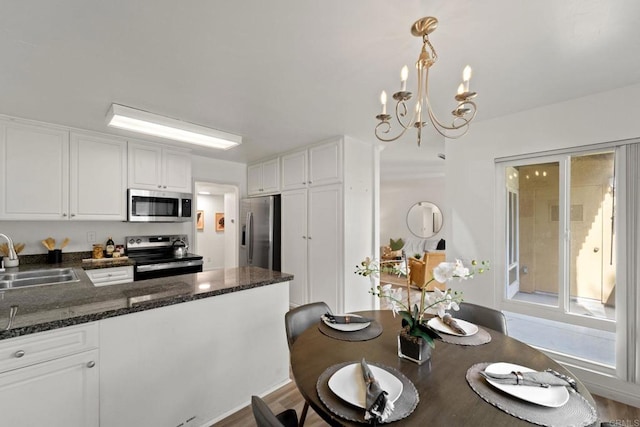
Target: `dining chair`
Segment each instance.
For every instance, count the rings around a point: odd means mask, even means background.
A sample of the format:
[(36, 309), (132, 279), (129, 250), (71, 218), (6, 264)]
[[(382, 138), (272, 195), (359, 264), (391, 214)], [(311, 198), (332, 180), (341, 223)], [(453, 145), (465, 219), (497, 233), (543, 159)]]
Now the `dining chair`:
[[(285, 313), (285, 327), (288, 345), (290, 350), (293, 344), (300, 334), (313, 325), (319, 322), (322, 315), (326, 313), (331, 313), (329, 306), (324, 302), (315, 302), (302, 305), (292, 309)], [(299, 426), (303, 426), (309, 407), (309, 403), (305, 400), (304, 406), (300, 417)]]
[(459, 304), (459, 311), (452, 312), (452, 315), (456, 318), (468, 321), (478, 325), (487, 327), (507, 335), (507, 325), (505, 316), (501, 311), (467, 302), (463, 302)]
[(252, 409), (254, 417), (258, 427), (297, 427), (298, 423), (297, 414), (294, 409), (288, 409), (276, 415), (271, 410), (263, 400), (257, 396), (253, 395), (251, 399)]
[(329, 306), (324, 302), (315, 302), (302, 305), (292, 309), (285, 313), (285, 325), (287, 340), (290, 349), (291, 347), (299, 335), (311, 326), (319, 322), (322, 315), (328, 312), (331, 313)]

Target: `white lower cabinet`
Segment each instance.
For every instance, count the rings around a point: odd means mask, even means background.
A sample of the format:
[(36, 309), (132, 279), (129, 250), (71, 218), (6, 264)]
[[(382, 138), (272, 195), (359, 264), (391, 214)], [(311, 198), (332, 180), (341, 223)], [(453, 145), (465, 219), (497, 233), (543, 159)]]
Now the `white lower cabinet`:
[(342, 312), (343, 302), (341, 297), (343, 284), (342, 275), (342, 245), (343, 241), (342, 222), (342, 185), (329, 185), (300, 190), (284, 191), (281, 196), (281, 206), (282, 224), (286, 224), (282, 229), (282, 244), (281, 249), (282, 271), (295, 275), (290, 287), (290, 301), (292, 305), (297, 306), (310, 302), (325, 301), (334, 312)]
[(294, 306), (299, 306), (305, 304), (308, 298), (307, 258), (308, 260), (307, 248), (308, 244), (307, 221), (307, 189), (285, 191), (281, 195), (281, 223), (285, 225), (281, 230), (281, 270), (294, 275), (294, 279), (290, 282), (289, 301)]
[(86, 326), (66, 328), (57, 331), (38, 333), (33, 335), (0, 341), (0, 352), (3, 356), (3, 362), (0, 368), (0, 424), (15, 427), (49, 426), (54, 427), (99, 427), (99, 351), (95, 348), (87, 350), (97, 344), (96, 325), (90, 324)]

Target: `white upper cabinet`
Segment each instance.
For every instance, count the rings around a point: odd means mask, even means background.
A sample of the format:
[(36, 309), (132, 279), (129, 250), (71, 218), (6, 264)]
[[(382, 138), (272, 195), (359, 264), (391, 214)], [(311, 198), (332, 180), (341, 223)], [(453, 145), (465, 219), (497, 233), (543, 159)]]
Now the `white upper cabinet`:
[(249, 195), (263, 195), (276, 193), (280, 191), (280, 181), (279, 158), (248, 166), (247, 171), (247, 186)]
[(309, 177), (308, 182), (310, 186), (314, 186), (330, 184), (342, 182), (343, 177), (342, 156), (342, 139), (338, 139), (318, 145), (309, 148)]
[(0, 215), (1, 219), (36, 220), (126, 220), (126, 141), (104, 137), (72, 133), (70, 141), (68, 132), (57, 128), (9, 121), (2, 121), (0, 125), (0, 163), (4, 172), (0, 178)]
[(305, 188), (307, 184), (307, 164), (308, 160), (307, 149), (283, 155), (281, 158), (282, 167), (281, 172), (282, 191), (287, 190)]
[(70, 218), (80, 220), (126, 220), (127, 150), (126, 141), (87, 134), (72, 133), (70, 147), (71, 160), (70, 165)]
[(0, 174), (0, 218), (5, 219), (21, 219), (58, 220), (68, 218), (69, 212), (68, 198), (69, 190), (69, 137), (66, 131), (51, 127), (38, 126), (10, 121), (0, 121), (0, 163), (2, 170)]
[(342, 139), (336, 139), (316, 145), (300, 151), (293, 152), (286, 154), (281, 157), (282, 166), (281, 175), (282, 191), (338, 183), (342, 182)]
[(129, 142), (129, 177), (128, 181), (130, 188), (191, 193), (191, 157), (189, 152), (154, 145), (135, 142)]

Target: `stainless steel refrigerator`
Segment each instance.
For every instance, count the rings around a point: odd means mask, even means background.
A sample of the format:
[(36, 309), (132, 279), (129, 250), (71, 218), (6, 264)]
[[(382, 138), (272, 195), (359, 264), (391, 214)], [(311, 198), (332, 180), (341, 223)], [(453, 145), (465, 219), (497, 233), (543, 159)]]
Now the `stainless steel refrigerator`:
[(281, 230), (280, 195), (244, 199), (240, 200), (240, 220), (241, 224), (240, 245), (240, 266), (254, 266), (266, 268), (277, 271), (281, 270)]

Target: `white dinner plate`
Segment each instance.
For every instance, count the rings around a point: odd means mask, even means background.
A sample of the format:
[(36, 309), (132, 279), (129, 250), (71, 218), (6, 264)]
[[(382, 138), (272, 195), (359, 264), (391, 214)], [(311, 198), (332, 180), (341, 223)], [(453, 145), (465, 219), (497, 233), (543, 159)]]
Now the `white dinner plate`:
[[(342, 367), (331, 376), (328, 382), (329, 389), (339, 397), (349, 403), (362, 408), (366, 408), (366, 391), (361, 363), (354, 363), (349, 365)], [(401, 395), (403, 388), (402, 381), (389, 372), (381, 368), (369, 364), (369, 368), (383, 390), (387, 391), (388, 395), (388, 401), (395, 402)]]
[[(328, 326), (334, 329), (341, 331), (346, 331), (346, 332), (362, 330), (369, 326), (372, 322), (358, 323), (350, 323), (346, 324), (332, 323), (322, 315), (322, 321)], [(349, 316), (356, 317), (363, 317), (358, 315), (353, 314), (349, 314)], [(340, 314), (340, 316), (345, 316), (345, 314)]]
[(457, 324), (467, 333), (463, 335), (455, 331), (443, 322), (441, 318), (436, 316), (430, 319), (427, 323), (428, 326), (436, 330), (436, 331), (451, 335), (459, 336), (471, 336), (477, 333), (479, 329), (477, 325), (474, 324), (461, 319), (455, 319)]
[[(534, 386), (515, 385), (503, 384), (487, 379), (487, 382), (498, 389), (513, 396), (529, 402), (543, 406), (552, 407), (559, 407), (564, 405), (569, 399), (569, 393), (566, 387), (560, 386), (552, 386), (547, 388)], [(513, 371), (528, 372), (535, 371), (532, 369), (514, 364), (503, 362), (498, 362), (490, 365), (485, 368), (486, 373), (505, 374)]]

